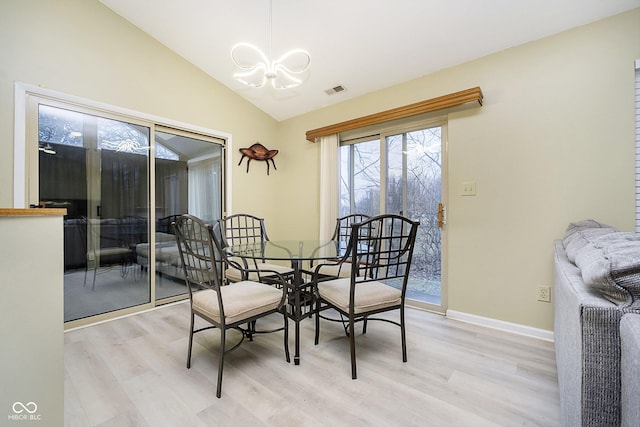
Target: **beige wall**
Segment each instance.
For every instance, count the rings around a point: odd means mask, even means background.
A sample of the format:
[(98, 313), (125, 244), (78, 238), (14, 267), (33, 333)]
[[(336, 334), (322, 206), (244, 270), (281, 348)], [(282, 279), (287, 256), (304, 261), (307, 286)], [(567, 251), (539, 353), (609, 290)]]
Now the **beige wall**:
[[(108, 104), (232, 134), (234, 147), (234, 167), (240, 159), (236, 148), (248, 146), (258, 139), (268, 147), (276, 145), (276, 121), (151, 38), (95, 0), (30, 0), (0, 2), (0, 178), (0, 207), (11, 207), (13, 202), (13, 166), (14, 84), (17, 81)], [(242, 193), (242, 188), (251, 187), (259, 197), (266, 197), (271, 183), (263, 178), (250, 180), (246, 174), (237, 173), (233, 181), (234, 193)], [(237, 196), (234, 210), (250, 209), (246, 204), (250, 199)]]
[[(593, 217), (630, 231), (634, 223), (634, 60), (640, 58), (640, 8), (628, 13), (505, 51), (394, 87), (281, 123), (277, 134), (291, 144), (287, 149), (299, 162), (291, 172), (297, 177), (318, 176), (317, 147), (304, 140), (304, 131), (475, 86), (482, 87), (486, 102), (482, 108), (451, 115), (449, 119), (449, 221), (447, 227), (448, 249), (449, 309), (548, 330), (553, 328), (553, 305), (536, 301), (536, 286), (552, 284), (552, 241), (562, 236), (569, 221)], [(301, 195), (297, 199), (306, 210), (297, 214), (306, 216), (312, 225), (318, 222), (318, 184), (291, 179), (291, 191)], [(474, 180), (477, 184), (477, 197), (460, 197), (460, 183)], [(276, 217), (269, 226), (285, 233), (293, 221)], [(301, 223), (293, 235), (308, 229)]]
[[(0, 245), (0, 281), (3, 285), (0, 306), (3, 320), (0, 325), (0, 335), (5, 343), (0, 350), (0, 359), (6, 364), (0, 374), (3, 385), (0, 389), (0, 408), (3, 408), (2, 425), (33, 425), (62, 426), (64, 421), (64, 385), (63, 320), (63, 221), (61, 215), (21, 216), (21, 212), (12, 211), (0, 213), (0, 235), (4, 241), (11, 241), (11, 245)], [(33, 401), (36, 406), (35, 420), (30, 420), (30, 415), (25, 412), (16, 415), (13, 410), (14, 401), (26, 405)], [(15, 415), (27, 417), (23, 420), (8, 418)], [(36, 269), (30, 257), (38, 258)]]
[[(631, 231), (634, 215), (633, 160), (634, 147), (633, 100), (633, 60), (640, 58), (640, 8), (619, 16), (474, 61), (341, 104), (278, 123), (93, 0), (26, 1), (0, 3), (0, 154), (0, 206), (11, 206), (13, 179), (13, 102), (14, 80), (110, 104), (233, 134), (233, 211), (251, 211), (266, 218), (271, 236), (281, 238), (315, 237), (318, 229), (318, 147), (303, 138), (307, 130), (475, 86), (483, 88), (486, 104), (480, 109), (459, 113), (449, 117), (449, 221), (448, 225), (449, 309), (544, 329), (552, 329), (552, 305), (535, 301), (535, 286), (552, 283), (552, 240), (561, 236), (569, 220), (593, 217)], [(281, 151), (275, 160), (278, 168), (267, 178), (264, 163), (252, 164), (249, 174), (238, 165), (237, 149), (257, 141)], [(458, 189), (462, 181), (477, 181), (477, 197), (460, 197)]]

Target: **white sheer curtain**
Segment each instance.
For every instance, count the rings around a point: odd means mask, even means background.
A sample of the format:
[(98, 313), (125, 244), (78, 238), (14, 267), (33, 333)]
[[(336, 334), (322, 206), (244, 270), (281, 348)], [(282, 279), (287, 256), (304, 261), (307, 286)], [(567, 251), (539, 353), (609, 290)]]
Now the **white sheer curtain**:
[(319, 237), (322, 241), (330, 239), (335, 228), (336, 219), (338, 214), (338, 160), (339, 138), (338, 134), (334, 134), (319, 138), (320, 148), (320, 220)]
[(188, 181), (189, 179), (188, 195), (188, 205), (189, 213), (198, 217), (206, 221), (212, 221), (218, 218), (220, 210), (220, 205), (219, 189), (221, 189), (219, 163), (213, 158), (195, 162), (189, 162)]

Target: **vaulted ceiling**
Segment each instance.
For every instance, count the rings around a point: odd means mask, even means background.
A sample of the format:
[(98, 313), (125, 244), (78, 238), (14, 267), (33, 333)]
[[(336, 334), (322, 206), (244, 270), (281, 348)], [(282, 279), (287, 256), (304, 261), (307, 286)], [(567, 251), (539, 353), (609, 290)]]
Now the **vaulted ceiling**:
[[(296, 88), (277, 90), (267, 85), (261, 88), (250, 88), (233, 79), (232, 74), (238, 70), (231, 60), (230, 50), (237, 42), (253, 43), (268, 55), (270, 35), (269, 26), (269, 0), (99, 0), (106, 6), (277, 120), (282, 120), (419, 77), (515, 46), (614, 15), (640, 6), (640, 0), (392, 0), (273, 0), (271, 40), (273, 59), (294, 48), (303, 48), (311, 54), (310, 69), (303, 74), (304, 83)], [(328, 95), (326, 90), (341, 85), (345, 91)]]

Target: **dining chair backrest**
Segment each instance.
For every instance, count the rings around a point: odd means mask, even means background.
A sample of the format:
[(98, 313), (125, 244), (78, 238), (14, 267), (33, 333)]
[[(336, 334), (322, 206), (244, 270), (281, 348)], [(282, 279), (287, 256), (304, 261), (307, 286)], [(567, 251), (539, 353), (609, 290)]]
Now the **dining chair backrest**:
[[(330, 260), (330, 262), (340, 261), (341, 263), (349, 259), (348, 247), (351, 235), (351, 225), (367, 219), (371, 217), (369, 215), (356, 213), (337, 218), (335, 228), (331, 240), (337, 242), (338, 246), (338, 253), (341, 254), (339, 259)], [(327, 273), (326, 276), (339, 275), (346, 277), (349, 273), (349, 269), (342, 266), (337, 267), (337, 273), (331, 269), (331, 274)], [(308, 273), (313, 274), (314, 261), (310, 261), (309, 266)], [(330, 270), (324, 270), (328, 272)]]
[(203, 289), (212, 289), (217, 292), (222, 282), (220, 273), (221, 259), (214, 243), (212, 226), (194, 216), (185, 214), (181, 216), (172, 224), (182, 263), (188, 290), (191, 298), (193, 292)]
[(269, 240), (267, 234), (264, 219), (248, 214), (241, 213), (228, 216), (220, 220), (221, 234), (225, 245), (233, 246), (242, 245), (249, 245), (258, 243), (262, 243)]
[(336, 225), (332, 239), (332, 240), (339, 241), (341, 246), (346, 246), (348, 243), (351, 236), (351, 226), (356, 223), (358, 223), (370, 218), (370, 216), (365, 214), (356, 213), (337, 218)]
[(396, 282), (401, 279), (403, 298), (406, 289), (419, 222), (411, 220), (402, 216), (393, 214), (386, 214), (373, 217), (358, 223), (354, 223), (351, 227), (350, 245), (351, 269), (352, 281), (364, 282), (371, 281), (392, 281)]

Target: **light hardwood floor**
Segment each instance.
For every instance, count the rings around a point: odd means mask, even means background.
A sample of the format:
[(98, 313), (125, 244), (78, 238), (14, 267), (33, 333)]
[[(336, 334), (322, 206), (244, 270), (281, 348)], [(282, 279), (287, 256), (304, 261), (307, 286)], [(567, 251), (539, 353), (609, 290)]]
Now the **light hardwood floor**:
[(65, 333), (65, 426), (176, 426), (559, 426), (559, 400), (553, 343), (450, 320), (437, 314), (407, 309), (408, 363), (402, 363), (399, 328), (383, 322), (370, 322), (366, 335), (356, 335), (358, 380), (351, 380), (348, 343), (340, 325), (322, 321), (319, 346), (313, 346), (313, 320), (302, 322), (300, 366), (285, 363), (281, 333), (259, 335), (251, 342), (247, 341), (226, 356), (221, 400), (215, 397), (217, 366), (218, 330), (211, 330), (195, 335), (191, 370), (185, 368), (188, 328), (188, 304), (181, 303)]

